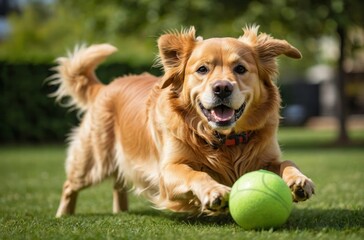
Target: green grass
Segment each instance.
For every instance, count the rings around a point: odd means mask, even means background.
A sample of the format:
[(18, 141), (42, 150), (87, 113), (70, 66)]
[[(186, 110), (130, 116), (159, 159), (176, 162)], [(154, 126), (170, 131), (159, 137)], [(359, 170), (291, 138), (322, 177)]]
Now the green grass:
[[(64, 180), (64, 161), (65, 153), (64, 146), (9, 146), (0, 148), (0, 239), (201, 239), (342, 239), (363, 239), (364, 232), (364, 145), (357, 144), (353, 147), (327, 147), (336, 134), (326, 131), (311, 131), (303, 129), (282, 129), (279, 134), (284, 158), (293, 160), (300, 166), (301, 170), (315, 181), (317, 194), (310, 200), (296, 205), (287, 223), (277, 230), (251, 231), (244, 231), (229, 218), (189, 218), (184, 215), (154, 210), (146, 201), (130, 194), (130, 212), (115, 215), (111, 214), (112, 198), (111, 181), (107, 181), (95, 187), (83, 191), (78, 198), (77, 215), (58, 219), (54, 218), (58, 203), (62, 184)], [(364, 131), (351, 132), (353, 139), (364, 141)]]

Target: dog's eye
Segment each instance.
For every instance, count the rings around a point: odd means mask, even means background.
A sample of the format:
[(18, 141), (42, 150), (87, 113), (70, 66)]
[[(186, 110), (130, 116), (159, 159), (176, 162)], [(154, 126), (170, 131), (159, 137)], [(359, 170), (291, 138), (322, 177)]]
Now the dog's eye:
[(208, 71), (208, 68), (206, 66), (202, 66), (198, 68), (196, 72), (203, 75), (204, 73), (205, 75)]
[(243, 74), (248, 70), (242, 65), (237, 65), (234, 69), (235, 72), (239, 74)]

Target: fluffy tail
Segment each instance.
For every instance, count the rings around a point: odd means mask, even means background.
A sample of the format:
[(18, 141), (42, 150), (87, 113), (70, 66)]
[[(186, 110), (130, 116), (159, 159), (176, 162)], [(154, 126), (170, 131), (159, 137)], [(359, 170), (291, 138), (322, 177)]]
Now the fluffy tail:
[(78, 48), (76, 47), (73, 53), (69, 53), (67, 57), (61, 57), (56, 60), (58, 64), (54, 69), (57, 73), (51, 77), (50, 85), (59, 85), (58, 89), (50, 96), (55, 97), (57, 102), (62, 102), (65, 106), (78, 108), (82, 111), (87, 110), (89, 104), (92, 103), (96, 95), (103, 85), (98, 79), (94, 71), (100, 62), (117, 50), (114, 46), (107, 44), (100, 44), (98, 45), (93, 45), (87, 48), (84, 46)]

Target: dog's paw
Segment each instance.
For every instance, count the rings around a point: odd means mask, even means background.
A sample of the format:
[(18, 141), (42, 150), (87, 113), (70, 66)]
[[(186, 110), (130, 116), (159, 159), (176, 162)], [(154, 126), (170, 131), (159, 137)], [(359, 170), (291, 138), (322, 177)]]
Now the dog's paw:
[(223, 185), (219, 185), (219, 186), (212, 188), (206, 192), (205, 196), (202, 202), (202, 211), (208, 215), (217, 215), (225, 213), (229, 212), (228, 211), (228, 203), (229, 195), (231, 188), (228, 187)]
[(304, 201), (310, 198), (315, 192), (314, 188), (315, 188), (314, 184), (312, 180), (301, 174), (297, 175), (295, 175), (291, 177), (286, 180), (287, 185), (290, 187), (292, 193), (292, 197), (294, 202)]

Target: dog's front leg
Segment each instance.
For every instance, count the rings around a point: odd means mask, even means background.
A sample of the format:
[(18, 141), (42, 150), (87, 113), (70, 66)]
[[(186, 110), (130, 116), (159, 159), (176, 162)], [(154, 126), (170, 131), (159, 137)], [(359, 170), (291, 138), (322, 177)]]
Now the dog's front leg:
[(230, 188), (217, 182), (206, 173), (201, 171), (197, 171), (185, 164), (169, 164), (163, 168), (161, 179), (161, 196), (169, 202), (175, 202), (180, 205), (183, 204), (190, 206), (179, 206), (180, 209), (188, 209), (190, 210), (197, 209), (209, 215), (217, 215), (228, 211), (228, 197), (230, 190)]
[(285, 161), (281, 162), (277, 162), (276, 164), (272, 164), (269, 169), (270, 170), (279, 174), (291, 189), (292, 193), (292, 197), (295, 202), (304, 201), (308, 199), (315, 193), (314, 188), (314, 184), (311, 179), (305, 176), (299, 169), (292, 161)]

